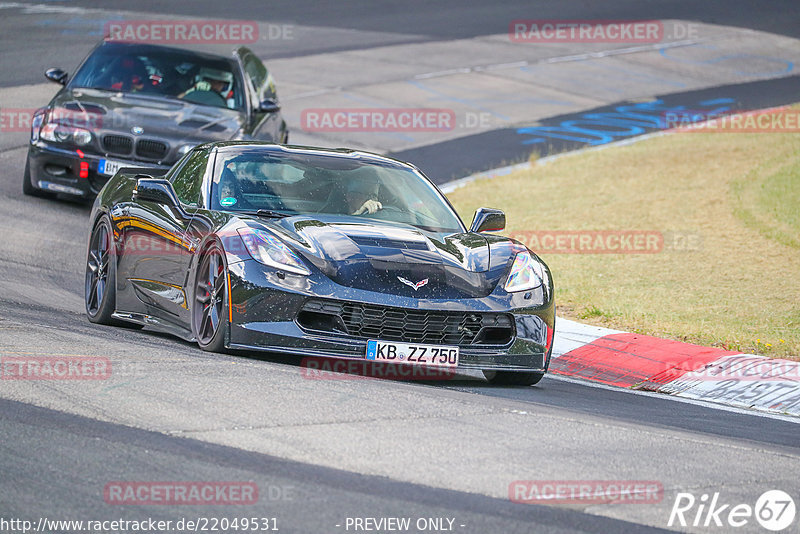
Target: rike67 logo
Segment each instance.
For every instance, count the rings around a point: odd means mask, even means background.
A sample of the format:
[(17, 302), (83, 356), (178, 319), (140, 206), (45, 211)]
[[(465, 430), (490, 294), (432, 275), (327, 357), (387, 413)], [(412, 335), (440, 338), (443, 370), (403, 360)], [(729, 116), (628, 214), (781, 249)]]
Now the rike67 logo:
[(720, 493), (702, 494), (698, 499), (691, 493), (680, 492), (676, 495), (667, 526), (694, 527), (722, 527), (726, 529), (743, 527), (751, 523), (753, 519), (765, 529), (775, 532), (783, 531), (795, 523), (796, 505), (791, 496), (782, 490), (770, 490), (763, 493), (756, 501), (754, 506), (745, 503), (733, 504), (725, 502), (720, 498)]

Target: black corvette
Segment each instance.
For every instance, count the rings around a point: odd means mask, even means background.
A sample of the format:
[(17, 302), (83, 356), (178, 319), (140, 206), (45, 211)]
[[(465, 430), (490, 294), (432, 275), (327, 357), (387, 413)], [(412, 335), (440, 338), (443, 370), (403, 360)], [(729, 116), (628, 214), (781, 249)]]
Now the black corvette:
[(47, 105), (34, 114), (28, 155), (23, 178), (23, 192), (28, 195), (47, 196), (58, 193), (91, 198), (118, 169), (124, 167), (160, 168), (165, 172), (192, 147), (205, 142), (236, 139), (252, 139), (283, 143), (288, 139), (287, 127), (281, 115), (273, 78), (259, 59), (247, 48), (239, 47), (226, 57), (189, 50), (148, 44), (103, 42), (90, 53), (72, 78), (59, 68), (46, 71), (47, 79), (64, 86)]
[(388, 158), (362, 152), (248, 142), (213, 142), (193, 148), (161, 178), (124, 168), (103, 187), (92, 209), (85, 286), (86, 312), (93, 323), (146, 325), (197, 343), (204, 349), (214, 351), (229, 349), (268, 351), (452, 369), (481, 369), (492, 382), (512, 384), (538, 383), (548, 368), (554, 330), (553, 286), (548, 268), (537, 256), (515, 240), (487, 233), (504, 229), (506, 216), (499, 210), (480, 208), (468, 230), (440, 191), (414, 166)]

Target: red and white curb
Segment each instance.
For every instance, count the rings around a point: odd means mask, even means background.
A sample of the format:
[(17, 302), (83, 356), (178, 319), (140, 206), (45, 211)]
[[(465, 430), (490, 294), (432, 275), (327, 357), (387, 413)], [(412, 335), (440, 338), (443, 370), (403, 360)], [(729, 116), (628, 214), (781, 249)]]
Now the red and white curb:
[(551, 373), (629, 389), (659, 392), (679, 397), (712, 402), (780, 414), (800, 416), (800, 362), (769, 358), (592, 326), (558, 318), (550, 367)]

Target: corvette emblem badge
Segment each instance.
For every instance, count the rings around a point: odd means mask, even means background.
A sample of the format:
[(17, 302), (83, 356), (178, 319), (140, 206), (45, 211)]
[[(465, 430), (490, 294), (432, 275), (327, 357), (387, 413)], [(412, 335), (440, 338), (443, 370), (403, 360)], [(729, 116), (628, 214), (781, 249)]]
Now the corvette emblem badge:
[(398, 280), (404, 284), (413, 288), (416, 292), (420, 288), (428, 284), (428, 278), (419, 281), (419, 282), (415, 283), (405, 278), (398, 276)]

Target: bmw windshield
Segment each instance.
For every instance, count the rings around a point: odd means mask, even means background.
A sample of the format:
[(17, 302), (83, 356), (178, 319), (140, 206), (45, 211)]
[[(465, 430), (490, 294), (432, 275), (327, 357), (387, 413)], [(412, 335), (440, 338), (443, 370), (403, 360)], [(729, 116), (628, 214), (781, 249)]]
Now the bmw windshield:
[(429, 181), (409, 167), (376, 158), (368, 160), (347, 155), (301, 152), (266, 151), (262, 148), (253, 147), (244, 149), (221, 150), (217, 157), (211, 194), (211, 209), (219, 210), (261, 213), (271, 216), (310, 214), (328, 214), (350, 216), (403, 223), (433, 232), (454, 233), (463, 231), (463, 227), (458, 217), (441, 194)]
[(235, 109), (241, 109), (243, 105), (242, 91), (231, 61), (175, 49), (149, 46), (107, 44), (97, 48), (83, 64), (70, 83), (70, 88), (89, 88), (179, 99), (198, 104)]

